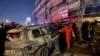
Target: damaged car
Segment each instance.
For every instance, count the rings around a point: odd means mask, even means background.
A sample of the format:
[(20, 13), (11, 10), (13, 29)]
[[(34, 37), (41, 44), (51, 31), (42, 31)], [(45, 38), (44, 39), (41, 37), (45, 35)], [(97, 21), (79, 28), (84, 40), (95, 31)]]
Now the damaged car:
[(59, 36), (59, 34), (57, 34), (53, 36), (52, 35), (54, 34), (49, 34), (51, 33), (47, 32), (46, 28), (45, 30), (42, 25), (36, 25), (32, 26), (25, 26), (18, 28), (12, 29), (8, 31), (7, 30), (7, 35), (6, 40), (7, 38), (5, 45), (5, 51), (4, 55), (7, 56), (49, 56), (50, 54), (50, 52), (49, 51), (53, 48), (55, 48), (55, 43), (59, 40), (57, 40)]

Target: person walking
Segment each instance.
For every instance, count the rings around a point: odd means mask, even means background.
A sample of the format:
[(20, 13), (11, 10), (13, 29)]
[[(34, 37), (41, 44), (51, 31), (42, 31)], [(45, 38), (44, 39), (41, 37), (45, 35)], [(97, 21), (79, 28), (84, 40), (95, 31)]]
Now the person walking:
[(66, 46), (69, 50), (71, 47), (71, 42), (72, 36), (75, 37), (74, 31), (73, 30), (71, 26), (70, 27), (70, 23), (67, 23), (63, 28), (58, 31), (60, 32), (64, 32), (65, 33), (66, 41), (67, 46)]

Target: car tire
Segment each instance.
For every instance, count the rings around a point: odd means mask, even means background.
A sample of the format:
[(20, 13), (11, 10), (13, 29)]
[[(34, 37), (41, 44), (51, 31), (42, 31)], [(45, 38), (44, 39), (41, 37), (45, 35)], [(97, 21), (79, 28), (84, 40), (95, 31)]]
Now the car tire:
[(26, 47), (22, 49), (22, 52), (23, 56), (30, 56), (28, 49), (28, 47), (27, 49)]
[(45, 46), (42, 47), (37, 51), (35, 56), (49, 56), (49, 48)]

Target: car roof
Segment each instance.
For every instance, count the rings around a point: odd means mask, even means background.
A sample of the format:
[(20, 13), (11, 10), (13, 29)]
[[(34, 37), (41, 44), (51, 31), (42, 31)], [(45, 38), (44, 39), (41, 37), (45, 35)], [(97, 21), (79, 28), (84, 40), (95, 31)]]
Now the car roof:
[(35, 25), (33, 26), (23, 26), (19, 28), (15, 28), (7, 31), (7, 33), (12, 33), (21, 32), (25, 29), (29, 30), (30, 29), (39, 29), (39, 28), (43, 26), (41, 25)]
[(35, 26), (30, 26), (26, 28), (28, 29), (37, 29), (43, 26), (44, 25), (33, 25)]

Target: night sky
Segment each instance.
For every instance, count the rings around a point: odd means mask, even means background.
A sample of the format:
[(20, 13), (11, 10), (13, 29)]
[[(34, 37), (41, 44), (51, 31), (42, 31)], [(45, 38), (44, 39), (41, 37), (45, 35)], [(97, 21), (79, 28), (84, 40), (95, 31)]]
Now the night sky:
[(31, 16), (32, 15), (32, 11), (33, 11), (35, 7), (34, 2), (35, 4), (35, 0), (0, 0), (0, 23), (5, 21), (6, 19), (12, 21), (22, 24), (25, 23), (26, 18)]

